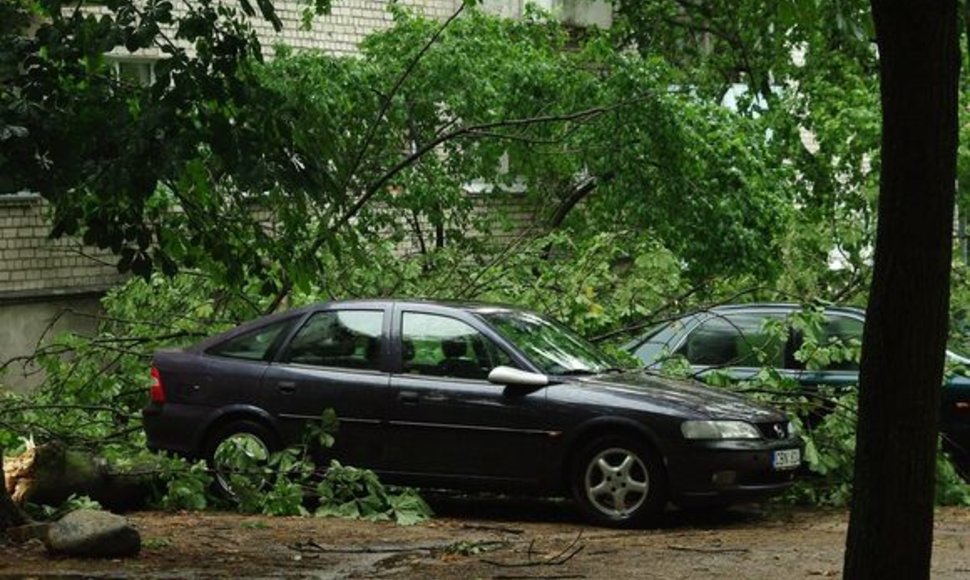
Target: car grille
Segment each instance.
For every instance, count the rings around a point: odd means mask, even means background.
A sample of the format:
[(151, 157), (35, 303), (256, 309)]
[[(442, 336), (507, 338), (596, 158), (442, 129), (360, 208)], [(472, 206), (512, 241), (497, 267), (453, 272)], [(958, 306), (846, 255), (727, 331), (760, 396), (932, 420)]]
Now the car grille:
[(789, 422), (771, 422), (769, 423), (758, 423), (757, 426), (759, 430), (766, 439), (775, 440), (789, 438)]
[(768, 485), (789, 482), (795, 479), (797, 472), (796, 470), (788, 470), (786, 471), (765, 471), (740, 474), (738, 479), (737, 484), (742, 485)]

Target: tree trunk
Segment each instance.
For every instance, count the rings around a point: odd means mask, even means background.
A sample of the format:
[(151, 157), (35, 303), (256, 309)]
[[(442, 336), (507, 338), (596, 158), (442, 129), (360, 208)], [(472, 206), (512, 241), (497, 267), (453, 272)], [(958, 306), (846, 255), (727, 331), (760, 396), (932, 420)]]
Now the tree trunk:
[(878, 222), (874, 269), (862, 350), (854, 491), (846, 547), (844, 577), (848, 579), (929, 578), (932, 545), (935, 463), (948, 316), (956, 153), (959, 56), (955, 0), (915, 3), (871, 0), (880, 58), (883, 131)]
[(7, 458), (3, 468), (5, 494), (16, 504), (28, 502), (56, 506), (61, 504), (72, 495), (87, 496), (101, 504), (106, 510), (125, 511), (144, 507), (158, 478), (158, 469), (153, 465), (146, 465), (124, 471), (115, 470), (102, 458), (87, 452), (68, 449), (55, 442), (32, 447), (21, 455)]
[[(4, 531), (9, 528), (24, 525), (30, 521), (24, 512), (13, 502), (8, 494), (5, 486), (0, 485), (0, 539), (2, 539)], [(0, 447), (0, 466), (3, 466), (3, 449)]]

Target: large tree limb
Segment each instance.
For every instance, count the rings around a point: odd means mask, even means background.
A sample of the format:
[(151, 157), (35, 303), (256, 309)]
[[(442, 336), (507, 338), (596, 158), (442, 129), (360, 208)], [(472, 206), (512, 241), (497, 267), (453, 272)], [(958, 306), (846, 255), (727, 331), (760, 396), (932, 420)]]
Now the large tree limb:
[(400, 90), (404, 83), (410, 76), (424, 56), (437, 41), (448, 26), (461, 14), (465, 7), (465, 2), (463, 1), (457, 10), (442, 24), (422, 47), (399, 76), (392, 88), (385, 96), (377, 116), (374, 121), (369, 127), (362, 144), (358, 151), (343, 183), (342, 190), (346, 191), (361, 165), (367, 150), (375, 137), (378, 129), (390, 108), (394, 98)]
[[(584, 110), (561, 114), (551, 114), (466, 125), (439, 134), (403, 158), (370, 184), (348, 209), (325, 229), (331, 233), (339, 230), (348, 224), (364, 208), (366, 204), (400, 173), (418, 162), (425, 156), (446, 142), (501, 128), (525, 128), (541, 124), (579, 122), (589, 120), (630, 105), (648, 97), (645, 93), (635, 98), (608, 105), (592, 107)], [(289, 294), (293, 286), (291, 279), (285, 279), (278, 293), (263, 313), (269, 314), (275, 311)], [(316, 254), (329, 239), (323, 235), (317, 235), (314, 241), (303, 255), (306, 260)]]
[(7, 458), (3, 464), (4, 490), (0, 497), (7, 497), (14, 505), (29, 502), (56, 506), (61, 504), (72, 495), (87, 496), (109, 509), (122, 511), (138, 508), (146, 503), (159, 472), (153, 465), (140, 470), (118, 471), (101, 458), (86, 452), (69, 449), (58, 443), (48, 443), (30, 448), (21, 455)]

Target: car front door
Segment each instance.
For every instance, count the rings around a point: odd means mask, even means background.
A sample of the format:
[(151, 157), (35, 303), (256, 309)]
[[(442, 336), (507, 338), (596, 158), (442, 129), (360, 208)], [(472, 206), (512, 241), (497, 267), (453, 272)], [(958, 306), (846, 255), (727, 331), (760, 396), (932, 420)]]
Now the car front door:
[(299, 441), (308, 422), (319, 419), (325, 410), (332, 409), (337, 415), (339, 427), (335, 435), (336, 443), (331, 450), (321, 450), (321, 458), (332, 457), (355, 466), (379, 469), (384, 465), (385, 453), (382, 424), (391, 392), (389, 388), (390, 376), (385, 367), (387, 349), (385, 311), (379, 308), (343, 308), (313, 312), (299, 327), (266, 372), (263, 381), (263, 405), (277, 418), (286, 441)]
[(398, 361), (390, 382), (397, 398), (389, 413), (388, 434), (390, 453), (388, 469), (396, 474), (428, 483), (457, 484), (500, 481), (528, 486), (537, 482), (542, 473), (542, 459), (550, 438), (545, 410), (546, 388), (524, 389), (492, 384), (486, 378), (494, 366), (515, 364), (504, 348), (490, 337), (484, 324), (467, 316), (464, 320), (441, 313), (401, 310), (394, 313), (394, 337)]
[(859, 382), (859, 367), (858, 350), (861, 346), (864, 322), (862, 318), (837, 314), (826, 313), (817, 339), (819, 352), (825, 357), (816, 357), (811, 347), (803, 345), (797, 347), (803, 351), (802, 358), (807, 361), (799, 375), (800, 382), (807, 386), (820, 386), (831, 387), (838, 393), (848, 388), (854, 388)]

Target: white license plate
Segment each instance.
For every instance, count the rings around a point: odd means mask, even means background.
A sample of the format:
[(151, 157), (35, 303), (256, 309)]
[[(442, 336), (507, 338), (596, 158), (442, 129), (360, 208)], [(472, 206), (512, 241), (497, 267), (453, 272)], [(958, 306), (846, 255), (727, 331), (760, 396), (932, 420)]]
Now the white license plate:
[(798, 467), (801, 462), (801, 458), (800, 449), (787, 449), (783, 450), (777, 450), (773, 452), (772, 459), (772, 464), (774, 469), (779, 470), (793, 469)]

